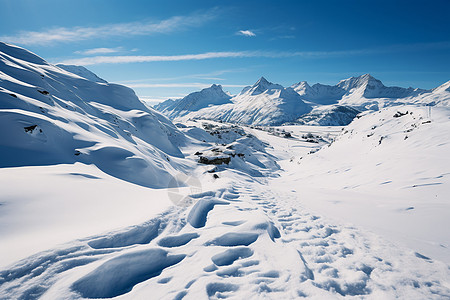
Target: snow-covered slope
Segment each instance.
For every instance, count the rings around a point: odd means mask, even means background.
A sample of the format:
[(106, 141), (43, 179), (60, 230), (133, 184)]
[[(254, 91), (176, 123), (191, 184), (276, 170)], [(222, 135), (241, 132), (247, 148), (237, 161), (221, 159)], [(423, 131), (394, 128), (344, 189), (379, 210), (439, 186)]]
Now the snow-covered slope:
[[(345, 127), (333, 143), (317, 152), (297, 159), (298, 165), (291, 167), (291, 176), (303, 196), (304, 202), (323, 213), (364, 226), (394, 240), (401, 241), (426, 256), (450, 262), (450, 237), (447, 211), (450, 211), (448, 196), (450, 192), (450, 160), (447, 154), (450, 150), (449, 138), (450, 134), (450, 111), (448, 107), (437, 107), (397, 106), (366, 114), (354, 120), (349, 126)], [(330, 195), (318, 202), (317, 194), (324, 194)], [(294, 183), (285, 178), (291, 188)]]
[(56, 66), (69, 72), (74, 74), (91, 81), (99, 83), (107, 83), (107, 81), (106, 81), (84, 67), (82, 66), (71, 65), (57, 64)]
[(262, 125), (275, 125), (294, 120), (300, 116), (310, 111), (311, 107), (305, 103), (297, 93), (292, 88), (284, 88), (280, 85), (269, 82), (262, 76), (253, 86), (246, 87), (236, 96), (231, 99), (232, 103), (206, 108), (193, 113), (187, 114), (184, 119), (192, 118), (207, 119), (245, 124)]
[(407, 103), (418, 104), (418, 105), (441, 106), (446, 106), (446, 107), (450, 106), (450, 81), (447, 82), (438, 87), (431, 90), (430, 92), (424, 93), (416, 97), (410, 97), (404, 100)]
[(170, 118), (172, 119), (183, 116), (191, 112), (200, 110), (201, 109), (207, 107), (231, 103), (230, 99), (231, 97), (223, 91), (221, 86), (213, 84), (211, 87), (201, 90), (201, 91), (192, 93), (181, 99), (173, 100), (170, 99), (154, 107), (155, 109), (160, 111)]
[(323, 126), (344, 126), (350, 124), (355, 117), (361, 112), (349, 106), (333, 105), (324, 105), (320, 106), (314, 107), (312, 111), (302, 116), (296, 120), (296, 123), (301, 124)]
[[(79, 76), (48, 63), (34, 54), (16, 46), (0, 43), (0, 128), (0, 167), (8, 167), (81, 162), (95, 165), (105, 172), (118, 178), (149, 187), (166, 187), (172, 173), (177, 167), (177, 163), (168, 157), (183, 157), (178, 147), (183, 140), (183, 136), (167, 118), (144, 105), (129, 88), (115, 84), (99, 83), (95, 76), (95, 82)], [(84, 70), (81, 75), (93, 74)]]

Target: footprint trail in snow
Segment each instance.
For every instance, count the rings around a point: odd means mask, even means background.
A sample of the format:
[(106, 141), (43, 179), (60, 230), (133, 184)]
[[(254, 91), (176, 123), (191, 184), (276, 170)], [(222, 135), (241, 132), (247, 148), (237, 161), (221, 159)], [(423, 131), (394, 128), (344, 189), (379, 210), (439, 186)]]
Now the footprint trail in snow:
[(108, 298), (122, 295), (126, 298), (143, 297), (150, 299), (173, 299), (224, 298), (237, 299), (256, 297), (271, 299), (290, 299), (310, 296), (331, 298), (371, 296), (383, 298), (403, 297), (435, 299), (450, 297), (449, 283), (441, 281), (448, 277), (449, 270), (445, 264), (431, 260), (410, 250), (401, 249), (380, 239), (374, 235), (360, 231), (352, 227), (331, 223), (319, 216), (309, 213), (298, 204), (295, 194), (283, 191), (276, 191), (255, 181), (232, 185), (216, 192), (199, 194), (195, 203), (191, 208), (175, 208), (146, 223), (106, 235), (78, 241), (70, 246), (38, 254), (23, 261), (0, 274), (0, 298), (53, 299), (63, 295), (68, 299), (89, 298)]

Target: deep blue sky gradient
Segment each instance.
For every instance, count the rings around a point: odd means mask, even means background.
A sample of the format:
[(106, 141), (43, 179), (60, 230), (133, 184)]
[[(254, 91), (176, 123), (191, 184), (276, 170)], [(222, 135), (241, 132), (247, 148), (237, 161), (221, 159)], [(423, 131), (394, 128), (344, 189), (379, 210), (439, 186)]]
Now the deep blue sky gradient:
[[(432, 88), (450, 80), (450, 0), (414, 1), (217, 1), (133, 1), (99, 0), (94, 1), (0, 0), (0, 36), (2, 41), (11, 41), (25, 32), (46, 32), (51, 29), (64, 28), (68, 30), (79, 27), (96, 28), (100, 26), (135, 22), (154, 23), (176, 16), (209, 17), (193, 26), (182, 26), (171, 31), (142, 35), (123, 35), (89, 38), (73, 41), (60, 41), (37, 44), (24, 41), (18, 44), (36, 53), (45, 59), (53, 63), (90, 56), (79, 52), (97, 48), (113, 48), (119, 50), (114, 53), (97, 55), (178, 55), (230, 51), (255, 51), (275, 54), (274, 57), (216, 58), (200, 60), (110, 64), (94, 64), (87, 67), (108, 81), (128, 84), (134, 88), (140, 97), (147, 99), (163, 99), (167, 97), (179, 97), (213, 83), (221, 84), (232, 93), (238, 92), (242, 86), (252, 84), (261, 76), (285, 86), (304, 80), (312, 84), (316, 82), (334, 84), (347, 77), (370, 73), (387, 85), (410, 86), (424, 88)], [(281, 53), (313, 52), (308, 56), (281, 55)], [(256, 36), (237, 35), (238, 30), (251, 30)], [(147, 87), (136, 87), (137, 83)]]

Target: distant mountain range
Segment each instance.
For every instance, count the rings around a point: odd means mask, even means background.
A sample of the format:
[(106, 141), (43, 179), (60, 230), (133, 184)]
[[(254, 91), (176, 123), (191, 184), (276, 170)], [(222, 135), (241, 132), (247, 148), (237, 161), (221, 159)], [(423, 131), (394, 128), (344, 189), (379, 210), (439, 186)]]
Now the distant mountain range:
[(199, 92), (192, 93), (182, 99), (168, 100), (153, 107), (173, 119), (208, 119), (245, 124), (260, 125), (279, 125), (287, 122), (314, 125), (348, 125), (358, 113), (365, 110), (377, 110), (382, 107), (405, 104), (434, 105), (441, 105), (448, 106), (450, 102), (450, 81), (432, 90), (427, 90), (415, 88), (387, 87), (379, 80), (368, 74), (346, 79), (333, 86), (318, 83), (311, 86), (304, 80), (286, 88), (278, 84), (271, 83), (262, 76), (254, 85), (245, 87), (240, 93), (232, 97), (223, 91), (221, 85), (214, 85)]

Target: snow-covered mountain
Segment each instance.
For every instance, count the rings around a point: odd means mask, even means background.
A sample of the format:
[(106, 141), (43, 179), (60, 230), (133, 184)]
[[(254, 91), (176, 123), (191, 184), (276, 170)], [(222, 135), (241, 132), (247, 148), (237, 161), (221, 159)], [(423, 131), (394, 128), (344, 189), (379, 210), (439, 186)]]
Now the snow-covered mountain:
[(306, 81), (302, 81), (291, 86), (303, 99), (312, 102), (316, 104), (320, 104), (325, 105), (338, 103), (336, 102), (341, 99), (345, 92), (342, 88), (335, 86), (324, 85), (319, 83), (314, 84), (313, 86), (309, 86), (309, 85)]
[(191, 112), (200, 110), (200, 109), (212, 106), (226, 104), (231, 103), (230, 98), (232, 97), (225, 93), (220, 85), (213, 84), (211, 87), (201, 90), (201, 91), (192, 93), (181, 99), (174, 100), (170, 99), (159, 104), (154, 107), (156, 110), (160, 111), (172, 119), (183, 116)]
[[(203, 118), (206, 119), (236, 123), (259, 125), (276, 125), (295, 120), (300, 116), (310, 111), (311, 107), (303, 101), (299, 95), (291, 88), (284, 88), (280, 85), (271, 83), (262, 76), (254, 85), (246, 87), (237, 95), (229, 100), (227, 104), (216, 105), (183, 115), (183, 119)], [(195, 94), (190, 94), (185, 98), (189, 98)]]
[(205, 119), (255, 125), (276, 125), (297, 120), (302, 124), (306, 123), (319, 125), (346, 125), (350, 123), (359, 111), (370, 110), (377, 110), (383, 107), (405, 104), (440, 105), (448, 105), (450, 101), (449, 82), (433, 90), (427, 90), (415, 88), (387, 87), (379, 80), (368, 74), (352, 77), (341, 81), (334, 86), (317, 83), (311, 86), (305, 80), (297, 83), (288, 88), (272, 83), (261, 77), (254, 85), (245, 87), (239, 94), (231, 98), (223, 92), (220, 86), (214, 85), (207, 89), (189, 95), (182, 99), (174, 100), (170, 99), (154, 107), (172, 119), (182, 118), (182, 120), (193, 119)]
[(320, 84), (309, 86), (307, 82), (302, 81), (291, 86), (297, 91), (302, 98), (306, 100), (320, 105), (337, 104), (357, 107), (360, 109), (374, 108), (407, 102), (407, 99), (418, 97), (422, 95), (428, 94), (432, 91), (415, 88), (387, 87), (380, 81), (369, 74), (365, 74), (357, 77), (352, 77), (341, 81), (337, 84), (333, 86)]
[(171, 175), (177, 168), (177, 163), (169, 158), (184, 157), (178, 147), (184, 137), (168, 119), (142, 103), (131, 89), (120, 85), (107, 83), (83, 67), (58, 67), (50, 64), (27, 50), (0, 42), (0, 128), (0, 167), (11, 167), (33, 165), (48, 165), (81, 162), (87, 164), (94, 164), (103, 171), (120, 179), (150, 187), (166, 187)]

